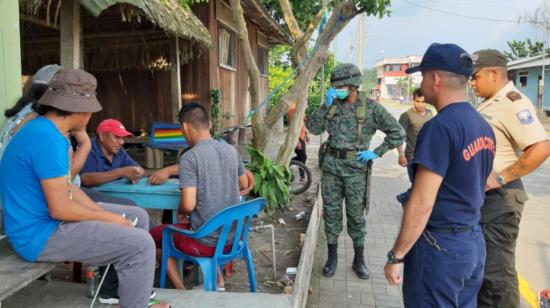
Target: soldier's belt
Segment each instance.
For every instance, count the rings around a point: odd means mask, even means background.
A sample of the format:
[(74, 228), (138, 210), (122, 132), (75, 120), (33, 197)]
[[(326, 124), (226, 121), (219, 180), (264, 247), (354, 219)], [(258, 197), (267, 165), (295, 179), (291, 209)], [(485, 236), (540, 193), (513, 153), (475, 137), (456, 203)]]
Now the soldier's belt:
[(335, 158), (344, 159), (356, 160), (356, 154), (359, 152), (355, 150), (347, 150), (335, 149), (329, 146), (328, 146), (326, 150), (327, 153)]

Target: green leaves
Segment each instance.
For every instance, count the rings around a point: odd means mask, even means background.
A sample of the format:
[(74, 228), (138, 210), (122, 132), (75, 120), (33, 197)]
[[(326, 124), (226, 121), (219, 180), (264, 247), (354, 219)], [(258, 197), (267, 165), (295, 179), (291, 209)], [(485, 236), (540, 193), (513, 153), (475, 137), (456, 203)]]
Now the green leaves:
[[(290, 50), (288, 46), (277, 46), (277, 47), (270, 49), (269, 58), (270, 56), (269, 79), (269, 91), (270, 93), (282, 83), (286, 78), (292, 74), (294, 69), (292, 66), (290, 59)], [(306, 111), (306, 115), (308, 115), (315, 110), (318, 109), (324, 98), (321, 97), (321, 88), (328, 89), (330, 82), (330, 75), (334, 66), (334, 54), (329, 52), (328, 54), (326, 63), (324, 64), (325, 70), (324, 84), (322, 84), (321, 70), (319, 70), (314, 78), (309, 85), (308, 103)], [(279, 103), (281, 98), (293, 84), (289, 82), (283, 86), (281, 90), (273, 95), (270, 99), (269, 107), (272, 108)]]
[[(524, 41), (518, 41), (516, 40), (508, 41), (507, 44), (511, 52), (503, 51), (503, 52), (509, 60), (513, 60), (530, 57), (541, 55), (543, 53), (544, 45), (542, 41), (537, 41), (533, 42), (528, 38)], [(550, 49), (546, 48), (546, 54), (549, 55), (550, 53)]]
[(219, 138), (221, 134), (220, 120), (221, 98), (221, 93), (220, 89), (215, 88), (210, 90), (210, 95), (212, 100), (211, 109), (211, 116), (210, 116), (212, 123), (212, 127), (211, 131), (212, 135), (215, 139)]
[(391, 5), (391, 0), (355, 0), (356, 6), (357, 4), (360, 9), (364, 9), (367, 16), (377, 16), (378, 18), (382, 18), (387, 15), (389, 16), (391, 12), (389, 9)]
[(290, 193), (289, 189), (291, 180), (291, 174), (288, 167), (275, 164), (261, 152), (254, 148), (248, 146), (247, 150), (251, 157), (251, 162), (246, 166), (254, 175), (255, 184), (253, 190), (253, 194), (266, 198), (266, 214), (271, 215), (278, 209), (284, 209), (289, 207), (291, 203)]

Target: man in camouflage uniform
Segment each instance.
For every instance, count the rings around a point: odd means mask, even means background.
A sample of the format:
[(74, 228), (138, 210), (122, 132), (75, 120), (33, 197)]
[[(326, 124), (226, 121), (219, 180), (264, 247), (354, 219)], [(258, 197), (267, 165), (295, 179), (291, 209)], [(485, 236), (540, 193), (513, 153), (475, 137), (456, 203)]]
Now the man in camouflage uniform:
[[(323, 172), (321, 182), (324, 210), (325, 232), (327, 237), (328, 251), (328, 259), (323, 269), (323, 276), (332, 277), (336, 271), (337, 261), (337, 241), (342, 229), (342, 203), (345, 197), (347, 224), (347, 231), (353, 241), (355, 254), (352, 268), (360, 279), (369, 279), (369, 274), (363, 258), (364, 238), (366, 231), (365, 213), (368, 209), (370, 168), (373, 160), (404, 142), (405, 133), (394, 117), (379, 104), (365, 97), (363, 93), (359, 94), (358, 89), (362, 82), (361, 72), (354, 64), (341, 64), (336, 67), (331, 75), (331, 80), (325, 103), (308, 118), (306, 124), (311, 133), (317, 135), (326, 130), (329, 134), (328, 145), (324, 151), (325, 155), (321, 167)], [(387, 134), (383, 143), (373, 151), (368, 151), (372, 137), (378, 129)]]

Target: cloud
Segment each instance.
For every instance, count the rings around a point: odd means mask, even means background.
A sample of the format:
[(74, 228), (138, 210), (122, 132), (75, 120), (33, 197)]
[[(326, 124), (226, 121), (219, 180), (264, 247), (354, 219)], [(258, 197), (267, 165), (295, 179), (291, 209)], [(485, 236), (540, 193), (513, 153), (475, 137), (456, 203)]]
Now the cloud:
[[(492, 48), (503, 50), (507, 49), (506, 42), (512, 40), (522, 40), (529, 38), (536, 40), (542, 40), (542, 31), (531, 25), (471, 19), (428, 10), (405, 2), (401, 0), (392, 0), (392, 16), (381, 19), (373, 17), (365, 18), (364, 43), (364, 63), (366, 67), (373, 67), (376, 61), (386, 57), (395, 56), (422, 55), (428, 46), (433, 42), (446, 43), (456, 43), (471, 52), (481, 49)], [(534, 11), (540, 4), (540, 0), (406, 0), (438, 10), (449, 11), (456, 15), (464, 15), (516, 21), (521, 14)], [(332, 45), (338, 61), (358, 63), (358, 16), (337, 36)]]

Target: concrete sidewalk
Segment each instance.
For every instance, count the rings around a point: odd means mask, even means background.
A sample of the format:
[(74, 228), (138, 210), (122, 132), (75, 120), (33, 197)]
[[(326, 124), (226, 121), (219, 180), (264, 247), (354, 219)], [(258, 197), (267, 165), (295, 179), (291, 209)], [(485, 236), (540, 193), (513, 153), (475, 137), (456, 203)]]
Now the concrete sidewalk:
[[(285, 308), (292, 307), (292, 296), (277, 295), (262, 293), (237, 293), (225, 292), (185, 291), (170, 289), (156, 289), (157, 294), (156, 298), (169, 303), (174, 308), (182, 308), (186, 307), (201, 308), (217, 307), (230, 308), (253, 307), (261, 307), (268, 303), (270, 308)], [(90, 306), (91, 300), (84, 297), (86, 285), (58, 281), (49, 283), (42, 281), (35, 281), (23, 290), (15, 294), (2, 303), (2, 308), (36, 307), (37, 308), (47, 307), (58, 308), (85, 308)], [(111, 305), (101, 305), (97, 301), (94, 307), (100, 308), (119, 307)]]
[[(390, 250), (397, 235), (401, 221), (402, 209), (395, 199), (395, 195), (405, 190), (410, 184), (405, 169), (397, 165), (397, 155), (394, 149), (375, 162), (372, 177), (370, 210), (367, 216), (366, 259), (371, 275), (369, 280), (359, 280), (351, 269), (353, 254), (352, 242), (346, 232), (345, 228), (339, 240), (338, 257), (338, 267), (336, 275), (330, 279), (323, 277), (321, 273), (327, 254), (323, 223), (321, 225), (311, 282), (312, 291), (307, 307), (311, 308), (334, 307), (403, 307), (401, 288), (390, 286), (386, 281), (383, 274), (383, 267), (386, 261), (386, 253)], [(521, 307), (536, 307), (536, 291), (550, 287), (550, 271), (548, 266), (550, 258), (550, 239), (547, 235), (550, 230), (548, 215), (550, 208), (550, 159), (537, 170), (523, 179), (527, 191), (530, 199), (526, 204), (523, 214), (516, 252), (516, 264), (520, 281)], [(391, 103), (383, 104), (396, 118), (411, 106)], [(382, 140), (382, 134), (377, 134), (373, 139), (371, 148), (375, 148)], [(545, 127), (550, 131), (550, 125), (545, 123)]]
[[(403, 307), (401, 288), (396, 286), (390, 286), (384, 277), (383, 267), (386, 261), (386, 254), (390, 250), (397, 235), (401, 220), (402, 210), (395, 198), (396, 194), (404, 191), (410, 185), (405, 169), (397, 165), (397, 155), (393, 152), (389, 152), (383, 157), (375, 161), (372, 176), (372, 180), (370, 208), (367, 218), (367, 233), (365, 247), (365, 253), (367, 265), (371, 273), (371, 278), (367, 280), (359, 280), (351, 268), (354, 254), (352, 242), (345, 229), (339, 239), (338, 252), (338, 268), (334, 277), (330, 278), (322, 277), (321, 272), (327, 255), (326, 240), (322, 223), (320, 232), (313, 270), (311, 284), (313, 291), (309, 298), (307, 307), (311, 308), (370, 307)], [(382, 136), (378, 134), (373, 140), (373, 148), (382, 141)]]

